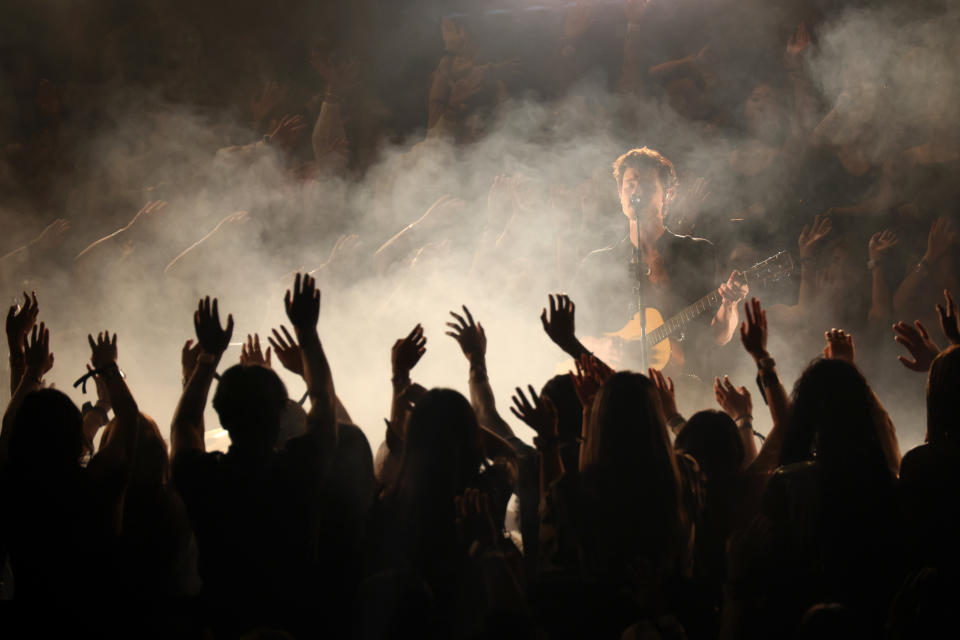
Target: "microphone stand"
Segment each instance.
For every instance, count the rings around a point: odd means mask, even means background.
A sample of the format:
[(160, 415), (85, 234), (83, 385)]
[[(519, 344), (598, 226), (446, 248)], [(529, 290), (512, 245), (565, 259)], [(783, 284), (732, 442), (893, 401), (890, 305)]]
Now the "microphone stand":
[[(648, 369), (646, 324), (644, 290), (644, 281), (647, 275), (643, 265), (639, 244), (639, 237), (640, 231), (639, 220), (635, 215), (634, 220), (637, 232), (637, 243), (634, 247), (635, 271), (635, 291), (637, 298), (637, 306), (640, 323), (640, 351), (641, 371), (645, 376)], [(632, 196), (631, 201), (635, 209), (639, 206), (639, 198)]]

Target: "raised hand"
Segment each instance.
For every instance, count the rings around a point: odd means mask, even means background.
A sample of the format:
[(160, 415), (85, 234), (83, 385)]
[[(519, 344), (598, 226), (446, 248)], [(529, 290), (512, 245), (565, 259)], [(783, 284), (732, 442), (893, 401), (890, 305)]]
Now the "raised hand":
[(268, 81), (265, 84), (259, 96), (251, 100), (250, 107), (254, 122), (259, 123), (266, 119), (270, 112), (283, 100), (287, 93), (287, 88), (274, 81)]
[(795, 65), (799, 64), (799, 59), (807, 49), (811, 42), (811, 37), (809, 31), (805, 22), (801, 21), (798, 26), (796, 31), (789, 41), (786, 47), (786, 58), (788, 65)]
[(256, 365), (271, 368), (271, 347), (267, 348), (265, 354), (261, 349), (259, 334), (253, 334), (252, 336), (248, 334), (247, 339), (241, 347), (240, 364), (246, 366), (252, 366)]
[(756, 298), (752, 298), (745, 306), (745, 322), (741, 323), (740, 331), (742, 344), (747, 352), (757, 361), (769, 357), (766, 347), (768, 335), (766, 313)]
[(391, 350), (392, 375), (395, 381), (408, 382), (410, 372), (416, 365), (425, 353), (426, 338), (423, 334), (423, 327), (418, 323), (407, 336), (396, 341)]
[(928, 371), (933, 360), (939, 353), (941, 349), (930, 339), (927, 329), (918, 319), (915, 323), (916, 328), (912, 327), (901, 321), (893, 325), (893, 329), (896, 334), (895, 341), (907, 348), (914, 360), (909, 360), (901, 355), (897, 359), (908, 369), (919, 372), (924, 372)]
[(870, 239), (868, 245), (868, 253), (870, 260), (876, 263), (881, 262), (898, 243), (899, 239), (891, 230), (883, 230), (885, 231), (875, 233)]
[(577, 341), (575, 334), (575, 304), (567, 295), (557, 294), (555, 298), (552, 294), (548, 296), (549, 307), (543, 309), (540, 318), (545, 332), (553, 342), (566, 352), (576, 345)]
[(49, 349), (49, 331), (42, 322), (37, 326), (33, 326), (31, 334), (25, 341), (25, 361), (27, 374), (38, 379), (42, 378), (54, 365), (54, 356)]
[(286, 115), (280, 119), (269, 135), (270, 144), (275, 145), (284, 150), (288, 151), (293, 148), (305, 130), (306, 125), (301, 115)]
[(823, 356), (828, 359), (837, 359), (846, 361), (854, 365), (855, 358), (855, 349), (853, 336), (841, 329), (834, 328), (824, 333), (827, 344), (823, 350)]
[(234, 326), (232, 314), (228, 315), (226, 328), (221, 327), (218, 308), (218, 302), (216, 298), (211, 301), (210, 296), (200, 299), (197, 310), (194, 315), (194, 324), (199, 343), (203, 352), (219, 359), (228, 347)]
[(584, 408), (590, 406), (600, 388), (613, 372), (591, 354), (584, 354), (575, 363), (576, 371), (571, 373), (572, 378), (576, 392)]
[(316, 288), (314, 278), (307, 274), (296, 274), (293, 291), (287, 290), (284, 299), (287, 316), (293, 325), (295, 331), (299, 331), (315, 329), (319, 318), (320, 306), (320, 292)]
[(14, 305), (9, 308), (6, 320), (6, 334), (11, 354), (18, 354), (23, 352), (25, 339), (35, 324), (39, 310), (36, 294), (32, 292), (29, 297), (24, 291), (24, 303), (20, 305)]
[(88, 334), (88, 342), (91, 348), (91, 362), (95, 369), (104, 369), (112, 364), (116, 364), (118, 355), (117, 344), (117, 335), (115, 332), (112, 337), (107, 330), (98, 334), (95, 341), (93, 336)]
[(935, 265), (946, 256), (949, 249), (957, 241), (957, 235), (951, 231), (950, 221), (945, 218), (938, 218), (931, 226), (928, 236), (927, 249), (922, 260), (931, 265)]
[(948, 290), (944, 289), (945, 305), (936, 304), (936, 309), (939, 315), (940, 326), (943, 334), (949, 341), (952, 345), (960, 345), (960, 316), (958, 316), (958, 307)]
[(816, 245), (822, 241), (830, 232), (832, 228), (832, 223), (829, 217), (816, 215), (812, 225), (804, 225), (798, 240), (798, 247), (801, 260), (810, 257)]
[(201, 346), (199, 342), (195, 343), (192, 339), (188, 339), (183, 346), (181, 353), (181, 368), (183, 384), (185, 385), (192, 375), (197, 366), (198, 358), (202, 350)]
[(714, 384), (715, 397), (721, 409), (735, 421), (742, 417), (748, 416), (752, 416), (752, 400), (749, 391), (743, 386), (735, 387), (728, 376), (724, 376), (723, 381), (715, 377)]
[(446, 325), (452, 329), (445, 333), (456, 340), (467, 359), (472, 363), (481, 363), (485, 357), (487, 343), (484, 330), (481, 324), (475, 322), (467, 306), (462, 306), (464, 317), (452, 311), (449, 313), (457, 322), (447, 322)]
[(463, 496), (455, 497), (456, 523), (461, 540), (466, 550), (472, 557), (487, 551), (496, 549), (498, 536), (496, 526), (490, 513), (488, 495), (477, 489), (467, 488)]
[(659, 396), (665, 419), (669, 420), (678, 414), (675, 397), (675, 390), (673, 380), (669, 377), (665, 377), (661, 371), (651, 368), (648, 371), (648, 375), (657, 390)]
[(281, 364), (289, 371), (302, 377), (303, 371), (302, 352), (297, 342), (291, 335), (285, 326), (281, 325), (282, 337), (276, 328), (272, 330), (273, 337), (268, 337), (268, 341)]
[(528, 385), (528, 390), (530, 394), (529, 402), (520, 386), (516, 388), (516, 394), (512, 396), (513, 405), (509, 409), (515, 416), (533, 429), (537, 434), (539, 438), (547, 440), (556, 439), (558, 435), (558, 417), (555, 407), (547, 396), (538, 396), (532, 385)]

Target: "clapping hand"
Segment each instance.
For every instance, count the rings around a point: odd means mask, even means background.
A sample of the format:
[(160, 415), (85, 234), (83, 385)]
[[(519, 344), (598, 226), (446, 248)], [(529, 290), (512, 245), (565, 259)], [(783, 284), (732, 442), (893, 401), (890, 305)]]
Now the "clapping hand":
[(211, 301), (210, 296), (200, 299), (197, 310), (194, 315), (194, 324), (199, 343), (204, 353), (211, 355), (219, 360), (229, 345), (234, 326), (232, 314), (228, 315), (226, 328), (221, 327), (218, 308), (218, 302), (216, 298)]
[(939, 315), (939, 319), (942, 332), (952, 345), (960, 345), (960, 316), (958, 316), (958, 308), (957, 304), (953, 299), (949, 291), (945, 289), (944, 291), (945, 305), (936, 304), (936, 309)]
[(246, 366), (252, 366), (256, 365), (271, 368), (271, 347), (267, 348), (265, 354), (261, 349), (259, 334), (253, 334), (252, 336), (248, 334), (246, 341), (241, 347), (240, 364)]
[(452, 311), (449, 313), (457, 322), (447, 322), (446, 325), (452, 329), (445, 333), (456, 340), (467, 359), (472, 363), (479, 363), (484, 361), (487, 343), (484, 330), (481, 324), (475, 322), (467, 306), (462, 306), (464, 317)]
[(742, 344), (747, 352), (757, 361), (769, 357), (766, 348), (768, 335), (766, 313), (762, 308), (757, 298), (752, 298), (745, 306), (745, 313), (746, 319), (741, 325), (740, 331)]
[(29, 296), (24, 292), (24, 303), (20, 305), (14, 305), (9, 308), (6, 321), (6, 334), (11, 354), (23, 353), (24, 342), (30, 331), (34, 327), (39, 311), (38, 303), (35, 292)]
[(941, 349), (930, 339), (927, 329), (918, 319), (915, 323), (916, 328), (912, 327), (901, 321), (893, 325), (893, 329), (896, 334), (895, 341), (907, 348), (914, 360), (909, 360), (901, 355), (897, 359), (907, 368), (917, 372), (924, 372), (928, 371), (933, 360), (939, 353)]
[(728, 376), (724, 376), (723, 381), (715, 377), (714, 384), (715, 397), (719, 405), (726, 414), (736, 421), (742, 417), (748, 416), (752, 416), (752, 400), (749, 392), (743, 385), (738, 388), (733, 385)]
[(834, 328), (824, 333), (827, 343), (823, 350), (823, 356), (828, 359), (837, 359), (846, 361), (854, 365), (855, 358), (855, 349), (853, 336), (841, 329)]
[(653, 368), (648, 368), (648, 375), (657, 390), (664, 416), (664, 418), (668, 420), (679, 414), (676, 404), (674, 383), (670, 377), (665, 377), (662, 372)]
[(300, 347), (296, 341), (285, 326), (281, 325), (282, 337), (276, 328), (272, 330), (273, 336), (267, 339), (281, 364), (289, 371), (299, 376), (303, 376), (303, 370), (302, 353)]
[(54, 356), (49, 349), (49, 331), (42, 321), (38, 326), (34, 325), (30, 336), (24, 340), (26, 370), (29, 375), (39, 380), (54, 366)]

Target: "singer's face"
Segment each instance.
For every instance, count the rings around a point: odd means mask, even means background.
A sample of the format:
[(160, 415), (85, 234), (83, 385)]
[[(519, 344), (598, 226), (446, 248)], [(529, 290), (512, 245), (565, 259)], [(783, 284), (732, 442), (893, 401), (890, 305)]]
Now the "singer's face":
[[(620, 187), (620, 200), (623, 213), (629, 219), (637, 219), (641, 224), (662, 218), (662, 210), (664, 198), (664, 189), (657, 171), (653, 169), (636, 169), (631, 167), (626, 169)], [(639, 203), (635, 205), (630, 200), (635, 196), (639, 199)]]

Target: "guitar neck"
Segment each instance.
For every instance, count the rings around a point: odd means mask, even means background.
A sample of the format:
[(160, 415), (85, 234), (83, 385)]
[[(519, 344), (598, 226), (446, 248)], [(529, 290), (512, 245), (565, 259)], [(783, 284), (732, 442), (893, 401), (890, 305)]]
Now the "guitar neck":
[(646, 338), (648, 346), (653, 346), (670, 337), (677, 332), (681, 330), (693, 320), (708, 311), (713, 311), (720, 307), (723, 298), (716, 289), (668, 319), (661, 326), (647, 334)]

